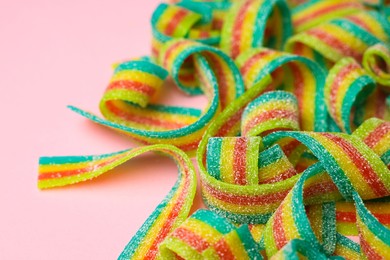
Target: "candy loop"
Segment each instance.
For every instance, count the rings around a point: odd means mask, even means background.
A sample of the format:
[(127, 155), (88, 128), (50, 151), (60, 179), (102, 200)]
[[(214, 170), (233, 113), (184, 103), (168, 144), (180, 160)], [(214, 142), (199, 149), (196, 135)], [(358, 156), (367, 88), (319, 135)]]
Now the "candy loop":
[(283, 91), (276, 91), (263, 94), (249, 104), (245, 109), (242, 117), (241, 132), (242, 136), (257, 136), (262, 134), (266, 135), (272, 131), (283, 130), (299, 130), (298, 113), (298, 103), (294, 95)]
[(325, 90), (325, 98), (328, 110), (333, 119), (343, 132), (351, 133), (352, 131), (350, 123), (352, 107), (361, 105), (366, 97), (373, 91), (376, 86), (375, 81), (367, 75), (361, 66), (352, 58), (344, 58), (336, 63), (334, 67), (329, 72), (326, 82), (324, 92)]
[[(358, 255), (359, 251), (353, 243), (347, 241), (340, 235), (336, 233), (336, 213), (334, 203), (323, 204), (322, 219), (319, 223), (313, 222), (304, 206), (303, 198), (305, 192), (303, 188), (306, 183), (310, 182), (310, 178), (324, 171), (318, 163), (305, 171), (296, 184), (267, 223), (265, 230), (263, 234), (268, 257), (275, 255), (284, 254), (286, 245), (295, 239), (302, 239), (307, 242), (310, 249), (330, 255), (334, 253), (342, 255)], [(357, 214), (357, 219), (361, 240), (362, 252), (371, 259), (377, 259), (387, 254), (390, 245), (389, 234), (390, 230), (381, 223), (367, 210), (357, 192), (353, 192), (353, 198), (356, 206)], [(322, 232), (314, 231), (322, 225)], [(296, 251), (299, 251), (297, 247)]]
[(234, 59), (241, 53), (248, 49), (262, 46), (282, 49), (287, 38), (291, 36), (292, 32), (290, 12), (286, 2), (282, 0), (272, 0), (268, 1), (260, 0), (246, 0), (235, 2), (226, 16), (221, 35), (221, 41), (220, 45), (221, 49)]
[[(163, 49), (160, 56), (160, 63), (168, 70), (180, 89), (189, 94), (195, 94), (203, 92), (207, 93), (211, 90), (204, 90), (204, 86), (198, 86), (193, 82), (189, 85), (181, 80), (181, 72), (184, 66), (187, 65), (185, 69), (192, 65), (184, 62), (188, 60), (195, 54), (199, 54), (206, 59), (208, 68), (203, 69), (213, 70), (218, 84), (219, 91), (221, 95), (220, 99), (223, 109), (227, 103), (231, 102), (243, 93), (243, 82), (238, 70), (234, 63), (228, 56), (218, 49), (205, 45), (200, 44), (193, 41), (185, 40), (174, 40), (166, 44)], [(195, 82), (202, 85), (203, 82), (202, 78), (196, 79), (195, 77)]]
[[(312, 193), (314, 189), (311, 189), (313, 183), (320, 183), (318, 177), (320, 176), (322, 180), (324, 175), (328, 175), (323, 170), (321, 163), (327, 169), (332, 177), (334, 184), (339, 188), (341, 193), (345, 195), (351, 200), (354, 195), (355, 189), (359, 191), (359, 194), (367, 199), (371, 198), (367, 189), (367, 188), (360, 189), (357, 185), (366, 181), (352, 180), (353, 185), (349, 188), (342, 185), (349, 181), (352, 173), (356, 178), (356, 173), (344, 171), (344, 175), (332, 176), (337, 169), (335, 169), (335, 165), (330, 165), (329, 160), (323, 161), (321, 158), (327, 153), (320, 150), (318, 145), (316, 149), (312, 142), (302, 140), (305, 138), (299, 138), (298, 135), (314, 137), (319, 141), (323, 147), (327, 147), (329, 154), (338, 145), (343, 148), (350, 157), (352, 154), (350, 150), (352, 146), (348, 147), (348, 142), (359, 150), (352, 153), (357, 155), (354, 160), (358, 160), (358, 158), (370, 158), (373, 169), (374, 168), (378, 167), (382, 169), (377, 172), (377, 178), (376, 182), (372, 177), (368, 184), (372, 185), (381, 185), (379, 180), (381, 179), (386, 187), (389, 183), (388, 177), (390, 176), (388, 171), (381, 162), (378, 157), (374, 155), (372, 151), (368, 149), (359, 141), (347, 135), (339, 134), (317, 133), (284, 132), (283, 132), (278, 132), (265, 137), (264, 142), (266, 148), (275, 141), (275, 136), (279, 136), (276, 139), (280, 139), (281, 136), (292, 136), (293, 133), (297, 135), (294, 137), (305, 143), (311, 145), (307, 145), (320, 159), (320, 163), (313, 166), (306, 170), (303, 175), (297, 175), (298, 181), (293, 188), (284, 199), (282, 203), (285, 206), (280, 206), (271, 219), (267, 221), (268, 230), (272, 227), (271, 223), (275, 223), (274, 219), (277, 218), (278, 212), (282, 208), (291, 212), (289, 213), (285, 212), (280, 214), (286, 221), (290, 218), (287, 216), (301, 216), (294, 218), (295, 224), (298, 231), (295, 231), (291, 223), (287, 224), (283, 224), (286, 230), (277, 232), (287, 232), (282, 236), (276, 236), (275, 234), (276, 230), (284, 230), (281, 226), (280, 222), (276, 222), (273, 229), (270, 231), (265, 230), (264, 236), (265, 248), (270, 251), (267, 256), (272, 256), (286, 245), (291, 240), (289, 239), (298, 238), (303, 239), (308, 242), (313, 250), (320, 250), (317, 252), (322, 252), (321, 254), (329, 255), (333, 253), (348, 256), (354, 256), (359, 255), (359, 251), (354, 243), (341, 236), (336, 233), (336, 225), (335, 208), (329, 204), (330, 208), (333, 208), (333, 214), (328, 213), (328, 210), (323, 211), (326, 216), (331, 217), (329, 220), (331, 224), (324, 224), (321, 226), (328, 228), (332, 226), (334, 231), (329, 230), (321, 232), (327, 236), (323, 237), (318, 237), (318, 232), (314, 232), (318, 228), (316, 224), (311, 223), (310, 215), (306, 216), (306, 211), (303, 206), (310, 202), (312, 199), (308, 194)], [(229, 208), (231, 214), (227, 214), (226, 209), (223, 203), (218, 204), (220, 205), (208, 205), (212, 210), (224, 215), (234, 221), (255, 221), (254, 218), (249, 219), (249, 218), (244, 219), (242, 214), (239, 219), (238, 214), (233, 214), (232, 208)], [(319, 136), (323, 136), (336, 143), (326, 145), (325, 140), (320, 140)], [(279, 240), (279, 246), (273, 248), (272, 243), (277, 243), (272, 239), (279, 239), (283, 236), (285, 240)], [(384, 196), (388, 196), (389, 187), (384, 189), (385, 193), (376, 195), (380, 197)], [(365, 163), (356, 166), (361, 169), (359, 170), (366, 171), (368, 165), (362, 165)], [(211, 199), (205, 196), (205, 191), (203, 191), (206, 204), (210, 203)], [(332, 196), (327, 198), (330, 202), (337, 198)], [(277, 237), (267, 239), (267, 232), (274, 235), (268, 235), (268, 237), (273, 236)], [(321, 191), (330, 191), (334, 189), (324, 188), (326, 189)], [(360, 157), (358, 153), (362, 153), (365, 155)], [(221, 188), (227, 192), (227, 187)], [(245, 205), (251, 205), (248, 200)], [(265, 187), (260, 185), (258, 189), (264, 188)], [(372, 189), (374, 193), (379, 191), (378, 190)], [(228, 194), (233, 194), (231, 189)], [(205, 185), (202, 179), (203, 189)], [(275, 190), (278, 190), (278, 186), (275, 186)], [(344, 167), (342, 162), (340, 167)], [(222, 186), (222, 182), (217, 185)], [(327, 187), (322, 185), (318, 187)], [(348, 181), (343, 180), (344, 177)], [(209, 127), (212, 129), (213, 125)], [(340, 152), (338, 150), (335, 154)], [(356, 164), (358, 161), (354, 161)], [(296, 180), (296, 178), (290, 178)], [(303, 224), (303, 219), (305, 219)]]
[(140, 106), (144, 108), (152, 100), (156, 98), (158, 92), (160, 92), (164, 81), (168, 74), (168, 72), (162, 68), (148, 61), (139, 60), (141, 61), (124, 62), (118, 65), (114, 70), (114, 74), (108, 87), (107, 88), (101, 101), (101, 105), (103, 105), (107, 102), (118, 100), (129, 102)]
[(268, 49), (252, 49), (247, 51), (238, 57), (236, 61), (241, 72), (247, 89), (254, 85), (260, 79), (270, 74), (273, 80), (272, 84), (266, 87), (263, 92), (278, 89), (284, 90), (293, 93), (297, 98), (299, 110), (299, 121), (301, 130), (316, 131), (326, 131), (326, 127), (327, 113), (324, 104), (323, 88), (325, 83), (325, 72), (314, 62), (306, 58)]
[(363, 66), (369, 75), (376, 80), (377, 83), (381, 85), (385, 90), (389, 90), (390, 86), (390, 74), (389, 70), (390, 64), (390, 51), (385, 45), (381, 44), (376, 44), (365, 51), (363, 58)]
[[(145, 88), (155, 89), (162, 84), (162, 80), (166, 74), (164, 69), (148, 61), (139, 61), (127, 62), (118, 66), (111, 83), (101, 101), (100, 108), (106, 119), (102, 119), (92, 114), (75, 107), (69, 107), (74, 111), (98, 123), (115, 129), (125, 133), (137, 141), (144, 144), (170, 143), (189, 153), (194, 153), (204, 131), (212, 120), (226, 105), (234, 100), (243, 93), (244, 89), (242, 79), (237, 68), (232, 60), (225, 54), (215, 48), (187, 40), (180, 39), (169, 42), (161, 54), (161, 61), (165, 68), (169, 71), (178, 85), (189, 92), (195, 89), (200, 89), (196, 85), (194, 89), (183, 85), (180, 76), (181, 69), (185, 60), (191, 59), (192, 63), (187, 64), (194, 72), (194, 78), (208, 98), (209, 102), (206, 109), (202, 112), (196, 109), (164, 106), (154, 102), (144, 108), (129, 103), (141, 100), (145, 105), (147, 100), (151, 101), (151, 97), (145, 95), (135, 100), (136, 95), (133, 95), (135, 86), (141, 85)], [(111, 86), (120, 80), (120, 89), (113, 89)]]
[(153, 37), (152, 44), (152, 58), (159, 59), (160, 51), (164, 44), (174, 39), (187, 38), (207, 44), (214, 45), (219, 43), (219, 32), (206, 30), (205, 31), (208, 35), (196, 33), (196, 26), (201, 27), (205, 25), (211, 25), (212, 21), (212, 14), (213, 10), (209, 6), (199, 2), (184, 1), (177, 4), (171, 4), (161, 3), (154, 12), (151, 20)]

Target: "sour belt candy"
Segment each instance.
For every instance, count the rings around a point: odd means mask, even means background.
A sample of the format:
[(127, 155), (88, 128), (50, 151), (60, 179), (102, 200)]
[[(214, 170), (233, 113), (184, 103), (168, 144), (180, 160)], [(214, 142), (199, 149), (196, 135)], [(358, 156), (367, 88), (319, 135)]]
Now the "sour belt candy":
[(164, 238), (182, 222), (186, 219), (189, 213), (196, 190), (196, 176), (194, 168), (191, 161), (186, 154), (174, 146), (168, 145), (156, 145), (152, 146), (146, 146), (123, 151), (116, 153), (94, 156), (64, 157), (41, 157), (40, 162), (38, 181), (38, 187), (43, 189), (71, 184), (94, 178), (137, 156), (150, 151), (157, 151), (171, 157), (176, 163), (179, 169), (179, 176), (177, 181), (169, 193), (166, 197), (144, 223), (140, 229), (125, 248), (120, 257), (124, 259), (131, 257), (140, 259), (143, 258), (154, 258), (157, 254), (158, 250), (158, 246)]
[[(38, 187), (42, 189), (67, 185), (95, 178), (134, 157), (147, 151), (156, 151), (171, 156), (179, 166), (179, 177), (171, 191), (151, 215), (121, 253), (119, 259), (287, 259), (303, 257), (310, 259), (357, 258), (379, 259), (390, 256), (390, 90), (390, 24), (388, 20), (390, 12), (386, 1), (346, 1), (254, 0), (220, 1), (185, 0), (159, 4), (153, 14), (151, 23), (153, 35), (151, 56), (120, 63), (115, 67), (114, 74), (100, 102), (100, 109), (105, 119), (72, 106), (72, 110), (96, 122), (124, 133), (146, 146), (99, 156), (61, 157), (44, 157), (40, 159)], [(158, 101), (169, 77), (182, 92), (192, 95), (204, 94), (209, 101), (205, 109), (166, 106)], [(202, 196), (208, 210), (199, 210), (188, 217), (196, 189), (196, 173), (188, 156), (196, 153)], [(358, 242), (347, 236), (359, 236)]]
[[(96, 122), (110, 127), (129, 135), (141, 144), (170, 143), (185, 151), (190, 153), (195, 151), (205, 129), (215, 116), (231, 102), (243, 93), (244, 89), (243, 83), (238, 70), (231, 59), (221, 51), (215, 48), (188, 40), (173, 40), (166, 44), (161, 55), (161, 63), (167, 70), (160, 66), (155, 64), (149, 60), (139, 60), (126, 62), (118, 65), (100, 103), (100, 109), (106, 120), (75, 107), (70, 108), (76, 112)], [(197, 93), (204, 92), (209, 101), (204, 112), (193, 108), (173, 107), (159, 104), (155, 101), (157, 92), (163, 92), (163, 81), (168, 75), (167, 69), (171, 72), (171, 76), (182, 90), (188, 93)], [(185, 63), (186, 59), (190, 59), (194, 62), (190, 68), (192, 77), (182, 78), (182, 67), (186, 67)]]

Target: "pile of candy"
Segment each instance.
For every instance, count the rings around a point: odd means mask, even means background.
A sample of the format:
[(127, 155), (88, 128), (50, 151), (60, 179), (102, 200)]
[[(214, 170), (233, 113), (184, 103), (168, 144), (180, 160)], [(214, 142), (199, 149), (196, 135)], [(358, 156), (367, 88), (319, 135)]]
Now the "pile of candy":
[[(145, 146), (106, 155), (73, 157), (41, 157), (38, 185), (41, 189), (62, 186), (92, 179), (145, 152), (156, 151), (169, 156), (177, 163), (179, 170), (177, 182), (166, 197), (145, 222), (120, 255), (119, 259), (255, 259), (270, 258), (277, 259), (305, 257), (312, 259), (342, 258), (353, 259), (364, 258), (375, 259), (390, 258), (390, 121), (390, 76), (390, 8), (385, 0), (370, 1), (346, 0), (234, 0), (184, 0), (177, 3), (161, 3), (152, 16), (153, 39), (151, 56), (118, 64), (99, 106), (104, 119), (75, 107), (71, 109), (91, 120), (124, 133)], [(168, 75), (183, 92), (191, 95), (204, 94), (209, 102), (204, 110), (158, 104), (158, 96)], [(196, 191), (197, 176), (189, 156), (196, 154), (203, 199), (209, 210), (200, 210), (188, 217)], [(347, 236), (359, 236), (358, 243)]]

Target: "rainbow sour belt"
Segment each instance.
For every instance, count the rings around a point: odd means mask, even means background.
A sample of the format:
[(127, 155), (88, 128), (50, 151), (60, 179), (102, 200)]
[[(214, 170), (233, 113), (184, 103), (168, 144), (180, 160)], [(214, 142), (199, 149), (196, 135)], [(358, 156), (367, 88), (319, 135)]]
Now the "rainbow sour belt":
[[(266, 0), (219, 1), (185, 0), (159, 4), (152, 17), (152, 56), (119, 64), (100, 102), (100, 110), (105, 119), (72, 106), (72, 110), (96, 122), (126, 134), (136, 141), (147, 146), (99, 156), (61, 157), (44, 157), (40, 159), (38, 187), (42, 189), (68, 185), (95, 178), (134, 157), (147, 151), (157, 151), (172, 157), (178, 165), (179, 177), (171, 191), (145, 222), (120, 255), (119, 259), (290, 259), (304, 257), (310, 259), (357, 258), (380, 259), (390, 256), (390, 96), (390, 25), (388, 21), (390, 14), (386, 1), (336, 1)], [(182, 92), (192, 95), (204, 94), (208, 101), (205, 109), (166, 106), (158, 102), (158, 98), (164, 91), (164, 84), (171, 78)], [(196, 173), (188, 156), (196, 154), (203, 200), (210, 211), (201, 210), (188, 217), (196, 190)], [(352, 240), (347, 236), (359, 236), (359, 241)]]

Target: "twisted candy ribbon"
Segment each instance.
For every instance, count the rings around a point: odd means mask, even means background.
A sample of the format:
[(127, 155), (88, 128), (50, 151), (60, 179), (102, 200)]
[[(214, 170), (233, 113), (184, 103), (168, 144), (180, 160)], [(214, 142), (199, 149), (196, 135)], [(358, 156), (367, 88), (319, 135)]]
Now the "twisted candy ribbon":
[[(325, 98), (330, 115), (336, 124), (338, 129), (351, 134), (352, 129), (359, 125), (365, 120), (374, 117), (383, 118), (387, 120), (390, 119), (390, 112), (386, 103), (386, 99), (387, 95), (380, 86), (376, 84), (375, 78), (383, 79), (367, 69), (363, 69), (353, 58), (344, 58), (339, 61), (330, 69), (325, 86)], [(383, 50), (382, 45), (375, 45), (367, 51), (367, 57), (372, 57), (370, 53), (378, 48)], [(374, 77), (373, 79), (368, 73)], [(350, 119), (352, 115), (353, 120)]]
[(331, 116), (341, 130), (348, 133), (351, 133), (350, 118), (353, 105), (358, 106), (363, 103), (364, 99), (367, 98), (374, 89), (376, 85), (375, 81), (370, 77), (368, 77), (363, 68), (352, 58), (345, 58), (337, 62), (334, 67), (332, 67), (327, 78), (325, 89), (325, 99), (327, 103), (328, 110)]
[[(354, 260), (361, 256), (373, 259), (387, 256), (390, 251), (390, 213), (387, 200), (377, 201), (390, 195), (390, 123), (382, 120), (390, 117), (388, 102), (390, 52), (387, 46), (390, 39), (390, 26), (386, 19), (390, 12), (384, 1), (282, 1), (245, 0), (241, 1), (187, 1), (159, 5), (152, 17), (153, 39), (152, 57), (121, 63), (115, 69), (113, 77), (100, 103), (100, 109), (106, 120), (72, 106), (76, 112), (96, 122), (126, 133), (141, 144), (158, 144), (99, 156), (67, 157), (45, 157), (40, 160), (39, 188), (48, 188), (67, 185), (94, 178), (136, 156), (148, 151), (159, 151), (171, 156), (178, 164), (180, 174), (177, 183), (125, 248), (119, 259), (150, 259), (259, 259), (263, 258), (286, 259), (301, 257), (325, 259), (340, 256)], [(205, 110), (164, 106), (157, 101), (168, 73), (181, 90), (189, 94), (205, 94), (209, 100)], [(188, 154), (193, 154), (196, 149), (203, 197), (206, 205), (213, 211), (199, 211), (187, 219), (196, 188), (196, 176)], [(282, 49), (285, 42), (285, 50), (295, 54), (258, 47), (262, 46)], [(360, 245), (344, 236), (359, 235)], [(220, 46), (223, 51), (207, 45)], [(366, 6), (376, 9), (367, 12)], [(289, 6), (294, 6), (291, 15)]]

